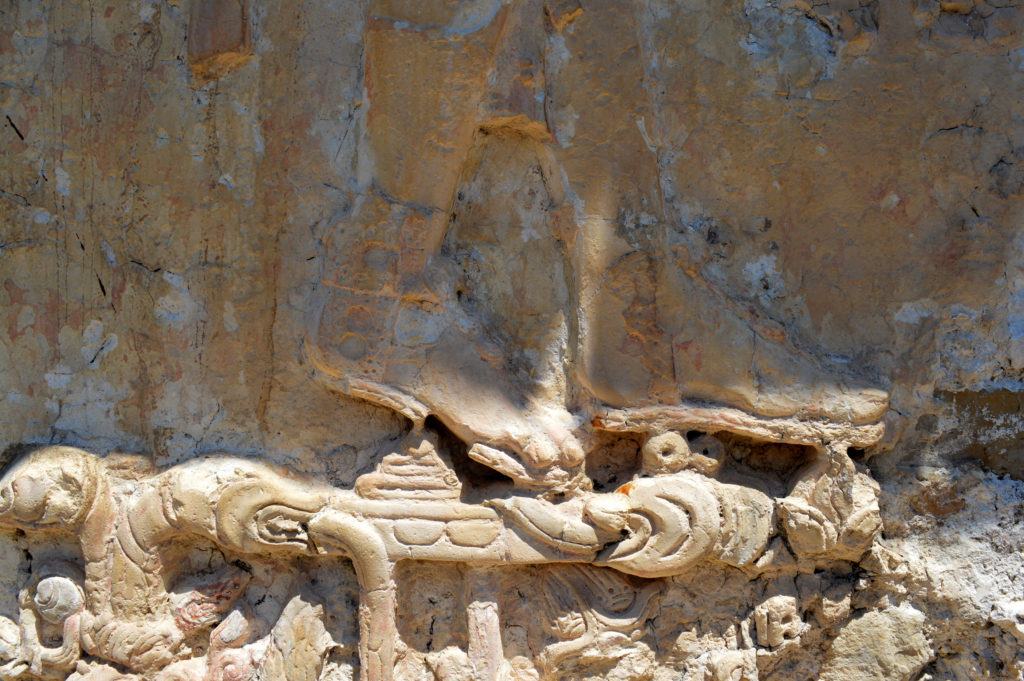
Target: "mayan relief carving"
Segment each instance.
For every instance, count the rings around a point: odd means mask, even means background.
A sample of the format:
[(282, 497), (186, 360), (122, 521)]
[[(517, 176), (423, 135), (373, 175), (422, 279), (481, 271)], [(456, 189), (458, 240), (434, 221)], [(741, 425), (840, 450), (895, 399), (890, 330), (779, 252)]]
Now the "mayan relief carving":
[[(660, 597), (657, 578), (680, 577), (701, 563), (738, 567), (748, 579), (789, 577), (839, 561), (858, 561), (880, 530), (877, 486), (846, 456), (848, 444), (867, 445), (882, 434), (878, 427), (757, 418), (729, 408), (705, 408), (626, 416), (609, 412), (601, 426), (642, 432), (641, 466), (634, 478), (610, 492), (580, 491), (551, 500), (538, 493), (487, 495), (478, 504), (462, 501), (460, 480), (436, 433), (419, 425), (351, 489), (333, 488), (254, 461), (224, 456), (203, 457), (159, 472), (146, 471), (140, 459), (102, 459), (79, 449), (57, 446), (32, 450), (9, 464), (0, 487), (0, 525), (27, 533), (72, 533), (84, 565), (62, 560), (35, 567), (19, 598), (19, 621), (5, 620), (7, 677), (59, 678), (74, 670), (75, 678), (247, 679), (282, 673), (288, 678), (319, 678), (333, 641), (314, 604), (292, 600), (273, 623), (255, 614), (243, 595), (256, 577), (247, 560), (270, 561), (276, 570), (303, 560), (350, 559), (358, 585), (358, 653), (362, 679), (381, 681), (396, 678), (402, 647), (396, 613), (396, 563), (407, 560), (458, 562), (467, 569), (466, 648), (429, 663), (437, 678), (557, 678), (559, 663), (568, 656), (590, 652), (608, 638), (629, 642), (641, 634)], [(512, 670), (503, 653), (502, 613), (495, 600), (499, 570), (514, 565), (559, 565), (542, 584), (542, 604), (554, 638), (525, 669)], [(750, 433), (770, 430), (775, 440), (802, 443), (813, 453), (787, 495), (775, 499), (757, 487), (719, 480), (730, 452), (715, 433)], [(713, 674), (747, 664), (741, 652), (769, 651), (799, 638), (805, 627), (795, 596), (775, 594), (750, 613), (757, 639), (708, 665)], [(219, 567), (197, 575), (186, 567), (198, 542), (217, 552)], [(636, 584), (618, 574), (649, 579)], [(694, 435), (697, 425), (711, 432)]]
[(703, 0), (304, 0), (134, 0), (61, 4), (44, 0), (0, 6), (0, 276), (0, 677), (0, 681), (906, 681), (1018, 679), (1024, 669), (1024, 469), (1021, 465), (1024, 255), (1020, 225), (1024, 10), (1012, 2)]

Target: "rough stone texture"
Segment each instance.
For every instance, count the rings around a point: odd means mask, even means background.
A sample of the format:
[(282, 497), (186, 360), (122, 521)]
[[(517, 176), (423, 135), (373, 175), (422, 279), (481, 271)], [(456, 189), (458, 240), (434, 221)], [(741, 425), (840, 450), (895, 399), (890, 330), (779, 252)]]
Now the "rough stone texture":
[(908, 680), (914, 678), (917, 673), (931, 657), (931, 650), (923, 632), (925, 616), (908, 605), (907, 607), (870, 612), (850, 622), (833, 642), (822, 668), (820, 678), (824, 681), (835, 681), (842, 679)]
[[(164, 0), (29, 2), (0, 3), (0, 302), (0, 446), (66, 444), (101, 454), (120, 503), (197, 457), (260, 459), (361, 498), (408, 504), (408, 490), (480, 507), (520, 528), (543, 516), (566, 524), (537, 533), (578, 542), (578, 563), (500, 565), (485, 575), (470, 561), (403, 560), (396, 569), (395, 678), (724, 679), (1016, 679), (1024, 668), (1024, 422), (1020, 412), (1024, 379), (1024, 7), (1012, 0), (619, 1), (299, 2)], [(184, 679), (227, 667), (253, 630), (267, 678), (347, 679), (360, 671), (359, 580), (341, 557), (255, 558), (220, 538), (190, 538), (181, 550), (182, 593), (200, 604), (223, 575), (252, 577), (189, 636), (193, 652), (174, 663)], [(736, 516), (744, 542), (710, 548), (684, 570), (619, 572), (587, 563), (625, 509), (605, 501), (642, 471), (655, 476), (627, 491), (633, 509), (659, 485), (770, 504), (770, 528)], [(82, 575), (48, 566), (83, 561), (79, 538), (5, 528), (0, 553), (0, 616), (0, 657), (17, 658), (20, 613), (45, 619), (40, 593), (72, 604)], [(104, 658), (148, 679), (167, 666), (143, 645), (136, 660), (98, 656), (75, 675), (119, 679)], [(656, 448), (651, 435), (717, 433), (721, 453)], [(408, 545), (427, 546), (442, 529), (419, 517), (393, 532)], [(462, 546), (492, 542), (485, 527), (445, 526), (442, 541)], [(478, 649), (497, 617), (503, 665)], [(90, 606), (59, 609), (54, 621), (78, 622)], [(437, 481), (454, 468), (462, 487)], [(876, 494), (883, 530), (870, 524)], [(508, 497), (506, 477), (525, 487)], [(659, 469), (662, 450), (679, 459)]]

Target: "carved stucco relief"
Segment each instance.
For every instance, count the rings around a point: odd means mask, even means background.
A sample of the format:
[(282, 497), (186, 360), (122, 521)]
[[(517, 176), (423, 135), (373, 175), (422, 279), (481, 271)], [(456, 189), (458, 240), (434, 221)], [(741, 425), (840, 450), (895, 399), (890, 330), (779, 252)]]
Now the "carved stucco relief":
[[(161, 468), (148, 457), (59, 446), (11, 449), (0, 480), (0, 527), (31, 549), (16, 618), (0, 618), (0, 679), (99, 681), (252, 681), (270, 679), (397, 681), (551, 681), (588, 665), (611, 678), (751, 681), (789, 665), (793, 674), (839, 680), (854, 666), (908, 680), (930, 656), (921, 612), (888, 596), (863, 596), (868, 577), (899, 591), (920, 574), (881, 542), (880, 487), (854, 455), (882, 440), (889, 394), (691, 270), (686, 228), (665, 204), (670, 187), (644, 65), (632, 50), (607, 70), (567, 54), (565, 34), (601, 22), (606, 45), (633, 45), (637, 32), (618, 7), (528, 0), (512, 3), (372, 2), (363, 34), (362, 75), (370, 108), (356, 116), (357, 192), (328, 235), (327, 255), (305, 328), (288, 329), (315, 370), (308, 379), (404, 418), (404, 433), (374, 452), (352, 485), (331, 484), (255, 458), (213, 452)], [(192, 8), (188, 55), (195, 86), (208, 85), (255, 59), (249, 4), (226, 0)], [(1024, 641), (1020, 602), (1005, 602), (991, 618), (1001, 631)], [(602, 113), (594, 119), (554, 103), (580, 100)], [(884, 639), (866, 663), (859, 643), (874, 632)], [(824, 661), (808, 668), (797, 650), (824, 650)], [(418, 64), (416, 80), (394, 77), (409, 62)]]
[[(322, 604), (299, 588), (271, 620), (245, 594), (276, 571), (343, 557), (352, 562), (358, 587), (358, 668), (365, 681), (414, 678), (426, 669), (440, 679), (556, 678), (563, 660), (640, 640), (660, 603), (663, 581), (708, 564), (738, 569), (749, 580), (784, 577), (862, 558), (879, 531), (878, 489), (846, 452), (878, 441), (886, 396), (878, 390), (852, 390), (730, 309), (715, 308), (673, 269), (671, 245), (606, 234), (611, 220), (630, 203), (658, 213), (645, 194), (607, 198), (576, 234), (573, 180), (543, 121), (544, 73), (489, 75), (487, 59), (467, 65), (470, 90), (451, 95), (444, 82), (415, 85), (429, 94), (414, 101), (401, 95), (407, 84), (391, 83), (374, 107), (420, 106), (425, 120), (455, 108), (445, 148), (387, 159), (388, 148), (420, 145), (421, 130), (377, 130), (370, 118), (365, 135), (377, 155), (379, 185), (336, 237), (337, 269), (328, 273), (305, 346), (324, 380), (344, 393), (395, 409), (411, 421), (407, 437), (349, 489), (334, 488), (252, 460), (212, 455), (156, 472), (139, 460), (56, 446), (34, 450), (11, 462), (3, 474), (0, 525), (33, 535), (74, 535), (77, 552), (34, 565), (21, 594), (19, 621), (3, 620), (4, 678), (193, 679), (321, 678), (340, 643), (327, 631)], [(396, 569), (402, 561), (453, 562), (464, 566), (465, 645), (419, 659), (400, 638)], [(755, 656), (800, 638), (804, 627), (793, 595), (772, 595), (755, 606), (732, 653), (715, 653), (700, 663), (715, 679), (756, 675)], [(503, 569), (543, 565), (536, 596), (548, 632), (533, 658), (505, 656), (498, 593)], [(491, 50), (543, 51), (580, 13), (531, 2), (501, 10), (517, 14), (518, 34), (486, 33)], [(734, 442), (788, 445), (801, 469), (781, 494), (736, 474)], [(586, 473), (587, 456), (601, 437), (634, 437), (640, 463), (631, 478), (606, 491), (596, 492)], [(686, 354), (702, 329), (709, 345), (739, 333), (752, 337), (756, 382), (745, 371), (716, 384), (723, 369)], [(367, 33), (367, 79), (396, 53), (388, 44), (402, 37), (397, 18), (373, 22)], [(202, 52), (196, 77), (209, 78), (246, 60), (244, 24), (223, 60)], [(405, 45), (420, 58), (443, 61), (465, 46), (455, 40)], [(453, 151), (466, 159), (426, 186), (415, 180)], [(663, 319), (638, 349), (620, 346), (651, 313)], [(478, 490), (463, 474), (472, 460), (495, 472)], [(595, 150), (596, 172), (616, 173), (604, 151)], [(462, 192), (491, 198), (483, 207), (463, 203)], [(198, 570), (196, 547), (217, 556)], [(528, 81), (525, 94), (501, 90)], [(228, 17), (245, 10), (227, 3)]]
[[(553, 498), (505, 485), (504, 493), (467, 504), (450, 456), (427, 426), (413, 429), (399, 447), (349, 490), (334, 488), (255, 461), (212, 455), (153, 473), (138, 459), (98, 456), (66, 446), (31, 450), (9, 465), (2, 480), (0, 524), (27, 533), (74, 534), (82, 564), (63, 559), (36, 566), (21, 595), (20, 621), (4, 621), (8, 677), (61, 678), (75, 669), (76, 678), (251, 679), (283, 672), (287, 678), (318, 678), (334, 642), (313, 605), (297, 594), (273, 623), (258, 616), (243, 596), (256, 577), (250, 561), (269, 561), (277, 568), (343, 556), (352, 562), (358, 586), (358, 658), (363, 679), (382, 681), (401, 676), (403, 648), (396, 617), (396, 564), (406, 560), (461, 563), (467, 571), (466, 648), (456, 659), (430, 661), (440, 678), (500, 679), (512, 675), (502, 647), (502, 617), (495, 591), (501, 569), (519, 565), (552, 565), (550, 577), (541, 581), (542, 608), (551, 619), (554, 641), (543, 646), (529, 673), (556, 679), (558, 662), (610, 636), (628, 640), (641, 634), (659, 599), (659, 578), (680, 577), (699, 564), (720, 564), (739, 569), (750, 579), (807, 572), (840, 561), (857, 561), (869, 549), (880, 528), (877, 486), (848, 459), (848, 445), (864, 446), (880, 435), (878, 428), (752, 417), (733, 409), (700, 407), (657, 415), (606, 413), (602, 426), (642, 432), (642, 462), (635, 478), (608, 492), (582, 491)], [(715, 433), (739, 433), (756, 440), (762, 429), (777, 440), (808, 445), (813, 454), (786, 495), (774, 498), (761, 489), (720, 479), (729, 451)], [(775, 595), (755, 607), (751, 619), (759, 648), (770, 650), (800, 636), (803, 626), (794, 596)], [(206, 544), (219, 554), (218, 568), (196, 574), (187, 554)], [(747, 659), (727, 656), (707, 664), (713, 670)]]

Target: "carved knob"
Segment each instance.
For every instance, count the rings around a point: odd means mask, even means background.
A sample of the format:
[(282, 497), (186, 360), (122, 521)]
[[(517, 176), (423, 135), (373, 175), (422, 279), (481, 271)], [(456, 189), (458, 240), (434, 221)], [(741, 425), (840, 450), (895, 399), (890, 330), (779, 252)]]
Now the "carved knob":
[(678, 433), (670, 431), (650, 438), (645, 442), (642, 448), (643, 464), (645, 471), (652, 473), (674, 473), (684, 469), (691, 455), (691, 451), (684, 437)]
[(55, 576), (43, 579), (37, 585), (34, 600), (37, 611), (49, 623), (58, 624), (82, 608), (84, 603), (83, 595), (80, 588), (71, 580), (64, 577)]
[(712, 435), (704, 434), (689, 442), (681, 433), (670, 431), (649, 438), (642, 446), (643, 468), (647, 474), (657, 474), (674, 473), (685, 470), (694, 470), (705, 475), (712, 476), (717, 473), (723, 461), (725, 449), (721, 441)]

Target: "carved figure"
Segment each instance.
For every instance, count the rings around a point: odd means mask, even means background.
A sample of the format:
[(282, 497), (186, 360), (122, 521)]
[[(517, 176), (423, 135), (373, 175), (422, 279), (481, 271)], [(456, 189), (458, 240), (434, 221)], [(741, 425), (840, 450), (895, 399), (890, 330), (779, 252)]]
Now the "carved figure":
[[(359, 122), (357, 156), (374, 159), (373, 169), (360, 182), (353, 210), (332, 236), (318, 302), (307, 329), (306, 350), (322, 381), (348, 395), (386, 406), (411, 420), (411, 435), (405, 450), (390, 454), (355, 484), (356, 496), (338, 493), (304, 525), (320, 550), (366, 554), (360, 571), (364, 598), (389, 603), (389, 564), (402, 559), (457, 561), (484, 568), (503, 564), (586, 563), (649, 579), (677, 575), (710, 560), (755, 574), (860, 557), (880, 530), (877, 486), (853, 464), (846, 451), (879, 441), (888, 397), (789, 344), (785, 330), (720, 294), (690, 270), (662, 207), (659, 163), (642, 122), (648, 94), (616, 84), (616, 98), (593, 98), (601, 117), (575, 116), (578, 145), (570, 150), (556, 111), (570, 96), (558, 76), (574, 30), (585, 31), (589, 21), (617, 27), (603, 34), (629, 45), (637, 33), (612, 7), (528, 0), (513, 4), (451, 3), (428, 10), (413, 2), (370, 3), (364, 74), (373, 113)], [(816, 454), (781, 499), (719, 478), (725, 449), (717, 434), (814, 447)], [(464, 442), (470, 458), (510, 478), (523, 494), (489, 499), (482, 506), (459, 503), (461, 485), (427, 434), (434, 417)], [(593, 493), (583, 466), (599, 435), (610, 431), (644, 436), (642, 473), (612, 493)], [(475, 650), (493, 649), (495, 604), (478, 599), (471, 608)], [(381, 81), (397, 52), (426, 66), (419, 82)], [(379, 636), (363, 646), (375, 674), (387, 674), (393, 652)], [(567, 637), (591, 622), (583, 611), (564, 622)], [(629, 81), (644, 82), (639, 63), (616, 65)], [(595, 121), (641, 121), (618, 130), (594, 129)], [(457, 669), (458, 653), (436, 658), (436, 669)], [(486, 679), (498, 673), (492, 664), (469, 662)], [(620, 157), (629, 154), (631, 177), (622, 179)], [(358, 541), (353, 523), (371, 529)]]
[[(584, 7), (575, 0), (425, 3), (420, 0), (369, 0), (365, 36), (364, 86), (371, 100), (354, 136), (365, 172), (356, 173), (353, 209), (334, 233), (305, 344), (320, 380), (345, 394), (393, 409), (412, 423), (401, 451), (391, 452), (348, 490), (334, 489), (254, 461), (225, 456), (204, 457), (164, 470), (114, 474), (109, 461), (70, 447), (44, 447), (13, 463), (0, 479), (0, 526), (38, 534), (71, 533), (85, 565), (37, 566), (21, 594), (18, 621), (0, 619), (0, 679), (219, 681), (318, 677), (332, 643), (316, 605), (295, 594), (274, 623), (258, 623), (241, 598), (256, 579), (240, 560), (250, 556), (283, 563), (343, 556), (351, 559), (359, 585), (359, 657), (364, 681), (390, 681), (402, 651), (396, 623), (395, 565), (404, 560), (459, 562), (468, 566), (467, 651), (449, 648), (427, 660), (437, 678), (496, 681), (506, 673), (499, 606), (489, 578), (504, 565), (548, 565), (540, 597), (552, 638), (536, 660), (545, 675), (598, 641), (636, 642), (660, 596), (660, 580), (711, 562), (753, 576), (858, 560), (879, 534), (878, 485), (856, 467), (847, 450), (879, 441), (888, 396), (790, 343), (785, 329), (719, 292), (690, 268), (689, 256), (663, 206), (661, 168), (641, 63), (623, 55), (612, 97), (587, 97), (601, 115), (559, 119), (577, 86), (566, 62), (589, 58), (571, 32), (598, 21), (618, 54), (640, 33), (609, 3)], [(245, 4), (194, 2), (188, 54), (197, 80), (216, 76), (252, 57)], [(812, 447), (816, 454), (779, 498), (723, 477), (727, 453), (720, 435)], [(429, 425), (435, 417), (462, 440), (470, 458), (510, 478), (518, 491), (474, 504), (463, 502), (463, 485)], [(640, 473), (611, 492), (594, 492), (584, 466), (599, 437), (612, 432), (642, 438)], [(753, 609), (758, 646), (775, 649), (805, 634), (796, 598), (777, 594)], [(755, 653), (748, 649), (710, 652), (704, 661), (708, 679), (756, 679)], [(202, 541), (226, 554), (225, 564), (195, 577), (185, 568), (186, 548)], [(1020, 638), (1020, 604), (992, 615), (995, 622)], [(425, 80), (389, 78), (402, 67), (395, 59), (418, 61)], [(603, 129), (606, 121), (626, 121), (618, 130)]]
[[(518, 497), (490, 502), (528, 535), (569, 554), (591, 556), (594, 563), (644, 577), (661, 577), (681, 573), (698, 561), (712, 559), (753, 570), (775, 532), (772, 500), (762, 493), (746, 487), (721, 483), (712, 478), (721, 465), (722, 444), (706, 434), (691, 446), (679, 433), (671, 431), (649, 438), (643, 447), (643, 475), (610, 494), (590, 494), (559, 506), (537, 498)], [(790, 495), (778, 501), (784, 520), (784, 528), (799, 557), (857, 560), (870, 545), (880, 528), (877, 500), (878, 485), (856, 470), (846, 454), (823, 446), (819, 451), (825, 461), (816, 461), (802, 474)]]
[[(482, 568), (514, 564), (587, 563), (646, 578), (679, 575), (702, 561), (719, 561), (755, 574), (776, 559), (766, 548), (777, 531), (772, 500), (761, 491), (716, 480), (723, 456), (722, 443), (708, 434), (689, 441), (672, 429), (650, 436), (642, 448), (644, 465), (638, 477), (611, 493), (585, 493), (558, 505), (539, 497), (515, 496), (476, 505), (409, 491), (410, 498), (379, 498), (357, 482), (355, 491), (332, 489), (256, 462), (227, 457), (200, 458), (155, 474), (137, 474), (128, 488), (97, 456), (66, 446), (35, 450), (11, 465), (0, 480), (0, 526), (35, 532), (72, 531), (77, 537), (86, 566), (81, 598), (67, 575), (41, 577), (24, 598), (20, 649), (7, 657), (11, 678), (28, 669), (43, 677), (73, 668), (81, 650), (144, 675), (198, 674), (204, 679), (230, 675), (242, 679), (267, 665), (266, 644), (251, 640), (245, 614), (234, 606), (252, 576), (231, 564), (202, 579), (182, 579), (177, 570), (182, 543), (210, 541), (234, 557), (263, 556), (277, 560), (338, 555), (351, 558), (360, 587), (360, 660), (366, 680), (381, 681), (392, 678), (396, 642), (394, 565), (404, 559), (455, 561)], [(838, 448), (823, 447), (833, 458), (812, 464), (788, 497), (778, 501), (785, 520), (782, 527), (802, 559), (857, 558), (878, 530), (877, 492)], [(557, 587), (578, 600), (557, 630), (566, 643), (549, 649), (550, 662), (572, 652), (581, 636), (640, 627), (654, 591), (624, 592), (596, 610), (581, 610), (587, 579)], [(471, 608), (470, 659), (493, 680), (501, 667), (492, 662), (500, 654), (497, 605), (480, 596)], [(54, 651), (31, 643), (35, 612), (52, 625), (63, 627), (62, 644)], [(775, 640), (782, 616), (774, 608), (758, 616), (758, 639)], [(434, 474), (446, 475), (443, 458), (434, 455), (430, 439), (416, 436)], [(728, 413), (714, 412), (705, 425), (741, 430)], [(206, 635), (207, 658), (197, 663), (190, 646)], [(794, 534), (816, 531), (827, 540), (816, 544), (792, 540)], [(796, 439), (802, 424), (770, 424)], [(86, 672), (99, 678), (108, 672), (91, 668)], [(283, 618), (275, 631), (289, 631)]]
[[(669, 414), (708, 402), (764, 419), (812, 420), (842, 428), (874, 423), (886, 412), (888, 396), (786, 342), (786, 330), (720, 293), (695, 273), (663, 205), (660, 169), (649, 130), (633, 121), (652, 121), (642, 64), (625, 59), (616, 63), (615, 97), (591, 97), (569, 127), (559, 115), (581, 88), (563, 68), (565, 61), (589, 59), (585, 41), (573, 49), (575, 36), (599, 34), (616, 46), (635, 43), (634, 19), (611, 4), (584, 8), (575, 0), (445, 3), (425, 12), (418, 1), (370, 3), (363, 73), (372, 113), (359, 120), (356, 156), (374, 160), (359, 184), (354, 209), (332, 236), (329, 258), (307, 334), (306, 349), (322, 380), (344, 393), (394, 409), (419, 426), (434, 415), (469, 446), (470, 456), (529, 487), (564, 492), (586, 487), (582, 466), (593, 440), (594, 419), (608, 410), (650, 405), (650, 411)], [(395, 54), (419, 62), (421, 79), (380, 79), (396, 70)], [(587, 81), (598, 92), (609, 85)], [(608, 121), (626, 122), (610, 131)]]
[[(393, 601), (387, 557), (373, 549), (381, 546), (380, 539), (345, 516), (317, 521), (313, 516), (328, 505), (330, 490), (295, 480), (262, 464), (229, 458), (196, 460), (137, 482), (137, 492), (130, 496), (117, 495), (98, 458), (68, 446), (39, 449), (16, 463), (7, 471), (0, 489), (0, 524), (30, 530), (62, 530), (76, 532), (86, 561), (85, 606), (81, 626), (81, 647), (92, 655), (143, 673), (152, 673), (191, 655), (185, 637), (215, 626), (248, 583), (248, 575), (232, 566), (182, 594), (173, 594), (165, 586), (175, 578), (176, 538), (203, 538), (239, 554), (298, 554), (342, 553), (351, 556), (365, 590), (364, 605), (374, 613), (382, 613), (391, 622)], [(364, 638), (367, 650), (364, 668), (372, 669), (373, 641), (380, 647), (380, 635), (368, 621)], [(215, 653), (238, 636), (224, 637), (219, 629), (211, 635), (211, 650)], [(307, 523), (328, 533), (319, 539), (307, 529)]]
[[(207, 540), (235, 555), (307, 556), (344, 555), (352, 560), (360, 588), (360, 660), (368, 680), (389, 679), (394, 665), (394, 562), (410, 558), (488, 565), (564, 562), (593, 563), (645, 578), (674, 576), (702, 560), (715, 560), (756, 572), (765, 565), (760, 559), (776, 530), (772, 501), (761, 492), (715, 479), (723, 454), (721, 442), (707, 434), (690, 442), (673, 430), (650, 436), (642, 449), (644, 467), (639, 476), (613, 493), (581, 495), (559, 505), (530, 496), (491, 500), (486, 507), (464, 504), (447, 497), (411, 499), (382, 499), (366, 492), (374, 486), (355, 484), (359, 495), (315, 484), (255, 462), (221, 457), (196, 460), (134, 481), (134, 495), (122, 495), (99, 459), (73, 448), (44, 448), (12, 464), (0, 484), (0, 525), (31, 530), (71, 530), (77, 534), (85, 562), (84, 593), (79, 601), (67, 577), (42, 579), (35, 587), (33, 606), (23, 607), (22, 649), (8, 666), (14, 676), (20, 665), (42, 676), (73, 668), (80, 650), (145, 674), (185, 664), (191, 652), (186, 640), (209, 630), (209, 675), (222, 666), (255, 669), (259, 662), (247, 657), (242, 615), (231, 607), (251, 579), (244, 571), (229, 566), (208, 579), (174, 593), (176, 544), (187, 537)], [(837, 448), (821, 448), (832, 457), (814, 464), (799, 480), (792, 495), (779, 501), (785, 531), (799, 556), (857, 558), (878, 530), (877, 490)], [(32, 643), (33, 612), (65, 628), (59, 651), (45, 650)], [(780, 616), (772, 609), (758, 611), (759, 637), (774, 642)], [(582, 613), (579, 622), (588, 633), (616, 622), (615, 616)], [(631, 623), (645, 607), (639, 599), (636, 612), (617, 610)], [(421, 457), (433, 457), (430, 439), (423, 439)]]

